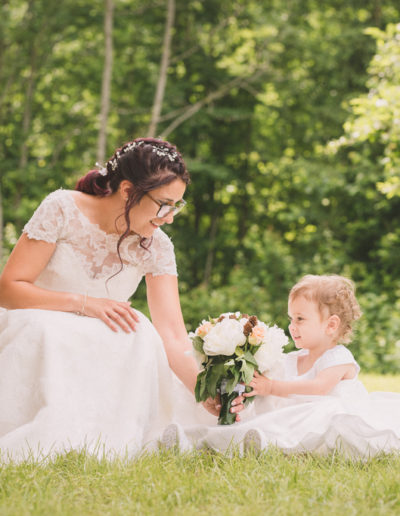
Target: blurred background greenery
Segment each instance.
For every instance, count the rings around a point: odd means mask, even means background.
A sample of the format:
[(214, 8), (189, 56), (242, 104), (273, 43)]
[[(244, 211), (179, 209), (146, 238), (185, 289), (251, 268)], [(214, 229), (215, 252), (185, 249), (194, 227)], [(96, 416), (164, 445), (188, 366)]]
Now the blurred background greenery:
[[(291, 285), (305, 273), (340, 273), (355, 280), (363, 313), (351, 348), (365, 371), (397, 372), (400, 364), (400, 146), (400, 6), (398, 0), (216, 0), (150, 0), (145, 3), (135, 0), (3, 0), (0, 9), (0, 191), (1, 265), (5, 262), (24, 224), (45, 194), (59, 187), (73, 188), (77, 179), (124, 142), (148, 134), (165, 137), (181, 149), (193, 177), (186, 195), (188, 207), (167, 230), (174, 241), (180, 275), (181, 302), (188, 329), (192, 329), (202, 318), (229, 310), (255, 313), (266, 322), (275, 322), (287, 330), (286, 299)], [(133, 298), (134, 306), (147, 312), (143, 284)]]

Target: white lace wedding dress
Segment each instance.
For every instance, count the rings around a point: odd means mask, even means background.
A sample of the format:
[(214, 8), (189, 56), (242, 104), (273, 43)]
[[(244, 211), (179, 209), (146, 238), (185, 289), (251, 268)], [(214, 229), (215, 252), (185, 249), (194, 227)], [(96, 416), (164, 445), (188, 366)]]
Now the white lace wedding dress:
[[(86, 448), (91, 453), (133, 455), (145, 447), (154, 448), (165, 427), (174, 419), (174, 406), (177, 402), (177, 388), (183, 401), (194, 406), (194, 399), (185, 388), (179, 389), (169, 367), (161, 339), (151, 322), (139, 312), (140, 321), (135, 332), (127, 334), (123, 331), (113, 332), (101, 320), (65, 312), (34, 309), (0, 310), (0, 451), (2, 460), (45, 457), (65, 450)], [(35, 284), (46, 289), (71, 292), (126, 301), (133, 294), (144, 274), (176, 274), (173, 246), (170, 240), (160, 229), (156, 230), (149, 251), (139, 246), (139, 236), (130, 236), (123, 241), (120, 252), (124, 266), (122, 270), (116, 251), (118, 235), (107, 234), (87, 219), (77, 207), (71, 191), (57, 190), (44, 200), (24, 229), (29, 238), (57, 243), (55, 252)]]
[(248, 413), (246, 421), (228, 426), (203, 425), (199, 424), (186, 427), (182, 433), (182, 441), (187, 446), (209, 446), (219, 451), (227, 451), (233, 444), (242, 448), (246, 433), (250, 430), (258, 431), (261, 448), (267, 448), (271, 445), (279, 447), (286, 453), (312, 452), (324, 454), (334, 451), (339, 451), (352, 458), (367, 458), (382, 452), (400, 452), (400, 393), (380, 392), (369, 393), (357, 377), (360, 369), (351, 352), (341, 344), (324, 353), (305, 374), (298, 374), (297, 360), (300, 355), (307, 354), (308, 350), (295, 351), (287, 354), (284, 361), (285, 371), (283, 379), (290, 381), (309, 380), (313, 378), (323, 369), (343, 364), (355, 364), (358, 373), (354, 379), (342, 380), (328, 395), (320, 396), (293, 395), (287, 398), (272, 396), (257, 398), (247, 411), (253, 412), (252, 417)]

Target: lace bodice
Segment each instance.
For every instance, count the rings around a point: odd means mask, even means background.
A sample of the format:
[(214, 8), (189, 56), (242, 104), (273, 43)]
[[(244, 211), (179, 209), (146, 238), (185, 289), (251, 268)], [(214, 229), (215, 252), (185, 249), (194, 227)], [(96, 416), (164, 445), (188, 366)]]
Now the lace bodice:
[(57, 190), (45, 198), (23, 230), (29, 238), (56, 244), (55, 252), (35, 283), (37, 285), (47, 289), (80, 293), (101, 297), (108, 297), (125, 301), (134, 293), (142, 277), (146, 274), (158, 275), (165, 274), (177, 275), (173, 245), (168, 236), (159, 228), (154, 233), (152, 243), (148, 250), (141, 247), (139, 235), (130, 235), (120, 245), (120, 255), (124, 266), (120, 273), (121, 263), (116, 250), (119, 235), (106, 233), (97, 225), (92, 223), (78, 208), (70, 191), (66, 190)]

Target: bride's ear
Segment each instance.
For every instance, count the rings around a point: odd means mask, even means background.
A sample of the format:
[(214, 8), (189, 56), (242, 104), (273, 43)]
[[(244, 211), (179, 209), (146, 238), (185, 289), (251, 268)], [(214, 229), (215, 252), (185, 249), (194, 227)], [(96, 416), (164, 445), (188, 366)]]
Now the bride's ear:
[(332, 315), (328, 318), (327, 331), (329, 335), (334, 335), (338, 329), (339, 329), (341, 321), (339, 316), (335, 314), (333, 315)]
[(126, 202), (134, 189), (133, 185), (130, 181), (126, 180), (122, 180), (120, 184), (118, 190), (122, 199)]

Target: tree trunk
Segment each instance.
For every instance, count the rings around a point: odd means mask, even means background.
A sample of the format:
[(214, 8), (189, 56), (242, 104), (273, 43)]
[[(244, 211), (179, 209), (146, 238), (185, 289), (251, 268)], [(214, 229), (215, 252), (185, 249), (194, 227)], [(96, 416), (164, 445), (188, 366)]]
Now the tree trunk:
[(35, 46), (33, 46), (31, 53), (31, 64), (30, 73), (27, 82), (25, 94), (25, 103), (23, 116), (22, 133), (22, 143), (20, 151), (19, 167), (22, 171), (26, 167), (28, 160), (28, 136), (31, 124), (32, 112), (32, 103), (37, 69), (37, 55)]
[(172, 29), (175, 17), (175, 0), (167, 0), (167, 16), (165, 26), (163, 45), (163, 50), (158, 81), (157, 87), (153, 103), (152, 116), (148, 131), (148, 136), (155, 136), (161, 113), (164, 95), (167, 79), (167, 73), (170, 57), (170, 51), (172, 36)]
[(261, 64), (261, 65), (258, 69), (253, 71), (249, 71), (246, 77), (239, 76), (222, 85), (218, 88), (205, 96), (204, 98), (189, 106), (178, 116), (170, 124), (162, 133), (162, 138), (167, 138), (171, 132), (187, 120), (193, 116), (204, 107), (216, 100), (223, 97), (231, 91), (232, 89), (237, 87), (242, 88), (258, 80), (265, 73), (271, 69), (269, 63)]
[(212, 216), (209, 235), (209, 247), (208, 251), (205, 265), (203, 283), (205, 287), (208, 287), (211, 277), (214, 258), (215, 247), (215, 243), (217, 232), (219, 217), (215, 212)]
[(381, 0), (375, 0), (375, 3), (373, 11), (373, 17), (374, 25), (378, 27), (381, 27), (382, 23), (382, 11)]
[(3, 211), (2, 194), (1, 181), (0, 182), (0, 270), (1, 272), (1, 268), (3, 259)]
[(105, 158), (107, 141), (107, 133), (108, 117), (110, 105), (112, 71), (113, 61), (113, 44), (112, 40), (113, 22), (113, 0), (105, 0), (104, 32), (105, 40), (105, 56), (102, 82), (101, 101), (100, 124), (98, 140), (97, 156), (97, 160), (99, 163), (103, 163)]

